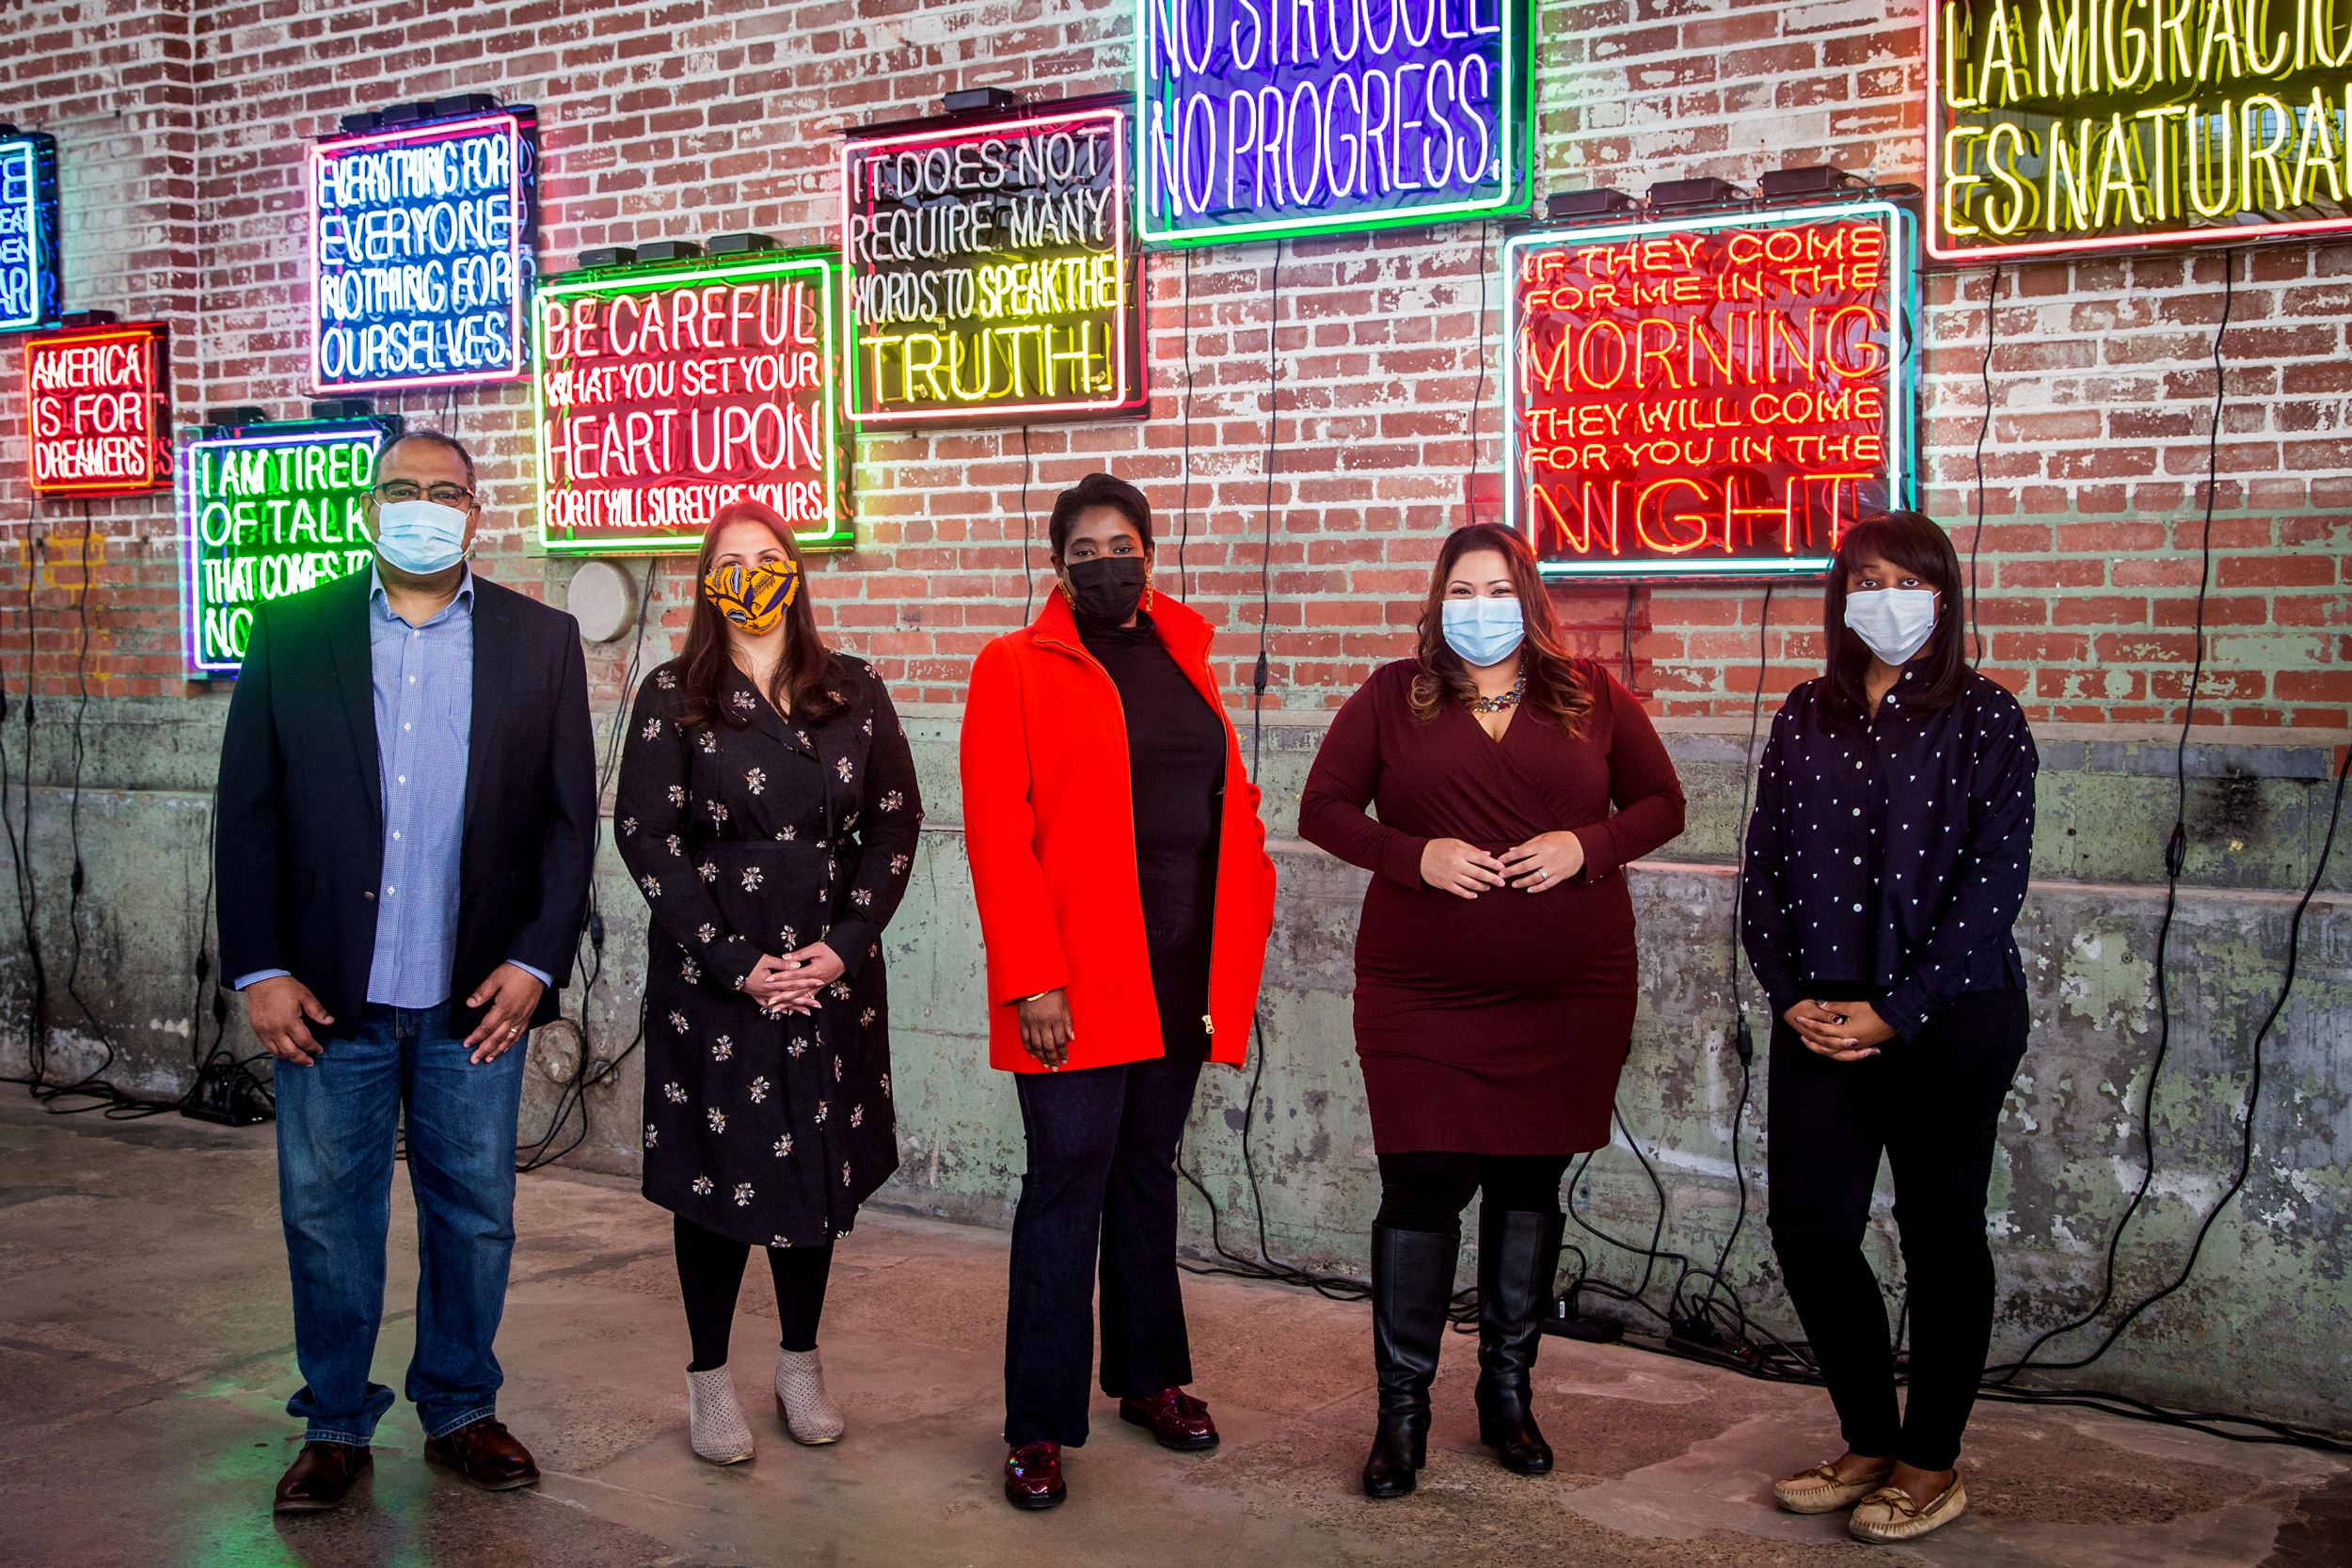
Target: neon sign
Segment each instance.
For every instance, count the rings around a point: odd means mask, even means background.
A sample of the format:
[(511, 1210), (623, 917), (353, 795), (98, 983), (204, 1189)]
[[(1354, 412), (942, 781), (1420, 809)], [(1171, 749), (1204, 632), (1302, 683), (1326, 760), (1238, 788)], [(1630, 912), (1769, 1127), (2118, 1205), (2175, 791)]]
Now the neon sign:
[(524, 306), (533, 273), (534, 123), (532, 111), (519, 108), (327, 138), (312, 146), (309, 162), (311, 239), (311, 387), (321, 392), (440, 386), (513, 379), (524, 373)]
[(2336, 0), (1938, 0), (1928, 8), (1930, 254), (1963, 261), (2194, 242), (2232, 244), (2352, 230), (2352, 14), (2340, 16)]
[(854, 542), (847, 491), (835, 307), (836, 260), (832, 253), (763, 254), (718, 264), (652, 266), (548, 279), (534, 292), (541, 545), (557, 553), (648, 553), (693, 551), (715, 513), (739, 499), (759, 499), (784, 517), (803, 547), (846, 547)]
[(35, 493), (50, 496), (134, 494), (167, 487), (170, 483), (171, 458), (166, 325), (140, 322), (35, 334), (24, 339), (25, 384), (28, 397), (29, 474)]
[(843, 227), (851, 420), (875, 425), (1133, 415), (1149, 406), (1140, 301), (1128, 230), (1127, 119), (1120, 108), (1098, 108), (853, 139), (843, 148)]
[(21, 133), (0, 139), (0, 331), (32, 327), (59, 315), (58, 213), (55, 139), (43, 133)]
[(1909, 485), (1910, 381), (1899, 321), (1911, 312), (1914, 236), (1909, 215), (1883, 200), (1803, 209), (1736, 213), (1533, 233), (1507, 241), (1502, 255), (1512, 319), (1506, 352), (1506, 519), (1528, 535), (1549, 577), (1726, 579), (1809, 575), (1823, 571), (1844, 528), (1865, 514), (1900, 504)]
[(1531, 114), (1532, 31), (1526, 0), (1138, 0), (1136, 111), (1142, 180), (1141, 233), (1147, 243), (1180, 245), (1370, 229), (1520, 211), (1529, 200), (1525, 169)]
[(188, 666), (202, 675), (233, 676), (241, 668), (257, 607), (366, 569), (373, 554), (365, 511), (378, 450), (402, 422), (391, 417), (356, 421), (301, 421), (195, 439), (183, 450), (180, 483), (183, 553), (187, 564), (184, 608)]

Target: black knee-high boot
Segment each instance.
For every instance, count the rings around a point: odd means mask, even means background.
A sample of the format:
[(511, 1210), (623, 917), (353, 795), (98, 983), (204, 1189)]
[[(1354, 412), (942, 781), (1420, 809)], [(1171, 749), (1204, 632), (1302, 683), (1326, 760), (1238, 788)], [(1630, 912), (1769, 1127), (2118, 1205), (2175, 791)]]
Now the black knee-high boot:
[(1482, 1204), (1480, 1227), (1481, 1374), (1475, 1390), (1482, 1442), (1499, 1449), (1502, 1465), (1520, 1475), (1545, 1475), (1553, 1467), (1553, 1452), (1538, 1428), (1533, 1409), (1532, 1373), (1554, 1282), (1565, 1221), (1563, 1214), (1498, 1210)]
[(1375, 1225), (1372, 1244), (1375, 1353), (1379, 1402), (1378, 1428), (1361, 1477), (1365, 1496), (1376, 1498), (1403, 1497), (1415, 1490), (1415, 1471), (1423, 1465), (1430, 1420), (1430, 1387), (1438, 1368), (1459, 1243), (1458, 1235), (1402, 1230)]

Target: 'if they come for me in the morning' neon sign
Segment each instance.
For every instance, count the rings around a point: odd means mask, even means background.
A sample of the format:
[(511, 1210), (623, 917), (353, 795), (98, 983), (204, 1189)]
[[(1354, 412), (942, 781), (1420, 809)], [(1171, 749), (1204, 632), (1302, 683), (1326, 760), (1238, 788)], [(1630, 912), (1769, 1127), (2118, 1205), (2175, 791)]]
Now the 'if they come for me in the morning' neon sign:
[(656, 264), (579, 274), (542, 281), (534, 297), (541, 543), (564, 553), (692, 552), (717, 511), (740, 499), (762, 501), (781, 515), (803, 548), (845, 547), (853, 542), (844, 451), (835, 305), (837, 261), (832, 252), (760, 253), (721, 263)]
[(1936, 0), (1928, 7), (1930, 252), (1942, 260), (1977, 260), (2187, 242), (2233, 243), (2352, 229), (2352, 7), (2336, 0)]
[(1375, 228), (1519, 211), (1528, 201), (1526, 171), (1531, 121), (1530, 8), (1525, 0), (1136, 0), (1138, 159), (1142, 184), (1141, 234), (1149, 244), (1192, 244)]
[(843, 148), (843, 229), (851, 419), (863, 424), (909, 426), (947, 421), (1112, 417), (1140, 413), (1150, 402), (1135, 256), (1129, 242), (1126, 113), (1101, 107), (857, 136)]
[(525, 371), (524, 307), (534, 269), (534, 120), (531, 111), (517, 108), (326, 138), (310, 148), (312, 388), (321, 392), (421, 388), (515, 379)]
[(1890, 202), (1860, 201), (1811, 209), (1722, 214), (1519, 235), (1503, 247), (1512, 325), (1507, 341), (1506, 515), (1533, 543), (1547, 575), (1570, 578), (1732, 579), (1820, 573), (1844, 528), (1867, 513), (1902, 504), (1908, 483), (1910, 403), (1901, 338), (1915, 272), (1911, 219)]

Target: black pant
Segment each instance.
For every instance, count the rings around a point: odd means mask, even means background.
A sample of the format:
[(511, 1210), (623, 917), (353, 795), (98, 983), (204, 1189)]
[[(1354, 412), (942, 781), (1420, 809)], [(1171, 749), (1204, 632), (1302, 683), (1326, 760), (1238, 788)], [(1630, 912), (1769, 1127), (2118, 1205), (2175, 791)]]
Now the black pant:
[[(731, 1327), (750, 1247), (674, 1213), (675, 1252), (692, 1347), (691, 1371), (709, 1370), (727, 1363)], [(781, 1348), (802, 1354), (815, 1349), (834, 1247), (829, 1243), (820, 1246), (767, 1248), (779, 1310)]]
[(1572, 1155), (1500, 1156), (1441, 1151), (1415, 1151), (1377, 1156), (1383, 1193), (1375, 1224), (1387, 1228), (1441, 1234), (1459, 1234), (1459, 1215), (1473, 1195), (1483, 1190), (1487, 1203), (1503, 1211), (1558, 1214), (1560, 1182)]
[[(1984, 1212), (2000, 1110), (2026, 1045), (2030, 1009), (2022, 991), (1969, 992), (1930, 1019), (1915, 1040), (1892, 1039), (1876, 1058), (1843, 1064), (1811, 1053), (1785, 1022), (1773, 1026), (1770, 1070), (1770, 1227), (1790, 1295), (1838, 1412), (1844, 1441), (1857, 1455), (1896, 1457), (1925, 1471), (1953, 1466), (1989, 1351), (1995, 1285)], [(1909, 1400), (1899, 1418), (1887, 1315), (1880, 1285), (1861, 1248), (1882, 1151), (1891, 1166), (1909, 1303)]]
[(1006, 1350), (1006, 1441), (1015, 1447), (1042, 1440), (1081, 1447), (1089, 1434), (1087, 1375), (1092, 1353), (1092, 1311), (1099, 1240), (1102, 1389), (1114, 1397), (1140, 1397), (1190, 1383), (1192, 1372), (1175, 1255), (1178, 1179), (1173, 1163), (1207, 1048), (1195, 1002), (1206, 992), (1206, 947), (1196, 958), (1153, 964), (1167, 1054), (1120, 1066), (1016, 1076), (1028, 1153), (1012, 1232)]

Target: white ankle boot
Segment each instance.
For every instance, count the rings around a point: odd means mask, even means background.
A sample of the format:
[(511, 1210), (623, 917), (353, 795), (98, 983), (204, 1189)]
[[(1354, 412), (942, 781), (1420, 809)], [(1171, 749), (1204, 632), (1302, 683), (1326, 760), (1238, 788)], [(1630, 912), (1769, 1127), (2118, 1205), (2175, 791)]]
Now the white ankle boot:
[(753, 1458), (755, 1439), (740, 1412), (729, 1370), (723, 1366), (709, 1370), (686, 1372), (690, 1404), (690, 1438), (692, 1450), (698, 1457), (717, 1465), (731, 1465)]
[(778, 1411), (791, 1438), (804, 1446), (818, 1446), (838, 1441), (845, 1431), (845, 1418), (826, 1391), (818, 1352), (803, 1353), (780, 1351), (774, 1384)]

